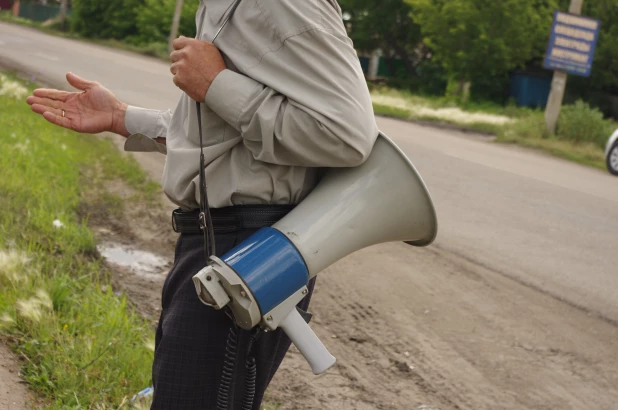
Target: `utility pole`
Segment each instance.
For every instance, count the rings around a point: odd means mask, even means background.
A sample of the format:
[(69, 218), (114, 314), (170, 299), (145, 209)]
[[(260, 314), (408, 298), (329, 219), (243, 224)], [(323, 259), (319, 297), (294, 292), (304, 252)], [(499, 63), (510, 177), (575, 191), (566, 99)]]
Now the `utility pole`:
[[(555, 70), (551, 86), (551, 90), (549, 96), (545, 112), (546, 132), (547, 136), (555, 134), (557, 122), (559, 117), (567, 82), (567, 73), (559, 70)], [(571, 0), (569, 9), (569, 13), (580, 15), (583, 7), (583, 0)]]
[(177, 0), (175, 11), (172, 24), (170, 35), (168, 43), (168, 51), (170, 54), (173, 50), (173, 46), (172, 44), (178, 35), (178, 31), (181, 15), (184, 0)]
[(60, 6), (59, 21), (61, 25), (63, 29), (65, 24), (66, 19), (66, 15), (68, 3), (68, 0), (61, 0)]

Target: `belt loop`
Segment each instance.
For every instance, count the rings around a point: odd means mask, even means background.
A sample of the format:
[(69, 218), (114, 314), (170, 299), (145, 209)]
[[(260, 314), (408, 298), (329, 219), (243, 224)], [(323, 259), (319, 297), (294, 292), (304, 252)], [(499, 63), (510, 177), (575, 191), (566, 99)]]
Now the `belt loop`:
[(174, 210), (172, 213), (172, 227), (174, 231), (174, 232), (179, 233), (177, 221), (176, 222), (177, 212), (179, 210)]

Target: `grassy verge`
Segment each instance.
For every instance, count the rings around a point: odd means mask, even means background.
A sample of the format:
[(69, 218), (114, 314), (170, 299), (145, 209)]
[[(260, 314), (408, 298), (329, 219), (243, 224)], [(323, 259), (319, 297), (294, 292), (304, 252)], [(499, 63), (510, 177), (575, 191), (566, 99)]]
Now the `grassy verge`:
[(375, 114), (410, 120), (455, 126), (460, 129), (493, 134), (500, 132), (504, 125), (513, 123), (527, 111), (510, 106), (504, 107), (489, 103), (481, 104), (471, 102), (462, 107), (447, 98), (417, 96), (405, 91), (396, 90), (385, 87), (370, 87)]
[(570, 121), (562, 121), (563, 129), (559, 129), (557, 135), (548, 138), (543, 135), (545, 127), (543, 113), (539, 111), (511, 106), (503, 107), (497, 105), (471, 103), (463, 107), (458, 107), (446, 98), (419, 97), (406, 92), (373, 86), (371, 90), (375, 114), (409, 120), (449, 125), (460, 129), (497, 135), (497, 142), (515, 144), (539, 150), (575, 162), (601, 169), (605, 169), (604, 144), (618, 124), (602, 119), (599, 114), (590, 109), (577, 104), (564, 110)]
[(102, 181), (117, 178), (124, 180), (144, 197), (152, 196), (158, 187), (149, 181), (137, 163), (121, 155), (109, 141), (67, 131), (53, 126), (31, 112), (23, 99), (30, 91), (13, 77), (4, 77), (0, 82), (0, 171), (0, 308), (0, 335), (9, 340), (11, 345), (23, 360), (22, 375), (32, 388), (42, 396), (50, 409), (118, 408), (134, 393), (149, 385), (153, 345), (153, 332), (149, 324), (127, 307), (127, 300), (111, 291), (106, 270), (95, 256), (95, 240), (85, 221), (78, 216), (78, 208), (87, 194), (89, 201), (95, 200), (99, 192), (96, 188)]
[[(562, 136), (545, 137), (543, 132), (545, 128), (544, 116), (542, 112), (537, 112), (519, 120), (509, 127), (506, 127), (497, 133), (497, 142), (518, 145), (539, 150), (564, 159), (600, 169), (606, 169), (603, 145), (604, 138), (600, 138), (598, 142), (584, 141), (571, 141)], [(605, 138), (609, 138), (611, 127), (608, 120), (608, 125)]]
[(7, 22), (38, 29), (48, 34), (54, 35), (67, 38), (77, 39), (112, 48), (120, 49), (169, 61), (169, 56), (166, 43), (152, 43), (148, 45), (138, 46), (130, 44), (117, 40), (106, 40), (85, 38), (77, 34), (70, 32), (61, 30), (57, 24), (46, 26), (41, 23), (22, 18), (15, 17), (8, 11), (0, 11), (0, 21)]
[(464, 131), (476, 132), (486, 134), (498, 134), (502, 128), (502, 126), (494, 124), (481, 122), (472, 122), (462, 123), (444, 118), (436, 118), (435, 116), (421, 115), (416, 114), (407, 109), (380, 104), (373, 102), (373, 108), (376, 115), (424, 123), (432, 124), (454, 128)]

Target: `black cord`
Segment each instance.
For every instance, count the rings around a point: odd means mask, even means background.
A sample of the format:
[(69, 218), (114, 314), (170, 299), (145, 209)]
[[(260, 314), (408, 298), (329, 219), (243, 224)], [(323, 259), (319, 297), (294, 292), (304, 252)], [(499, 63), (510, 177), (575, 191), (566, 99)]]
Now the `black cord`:
[(247, 347), (245, 365), (245, 392), (243, 398), (241, 410), (252, 410), (256, 391), (257, 369), (256, 360), (252, 353), (254, 345), (262, 334), (262, 329), (258, 327), (257, 331), (250, 337)]
[(238, 336), (239, 329), (234, 323), (228, 332), (222, 374), (217, 397), (217, 410), (229, 410), (230, 394), (234, 378), (236, 357), (237, 352)]
[[(233, 324), (229, 330), (226, 344), (222, 374), (217, 396), (217, 410), (229, 410), (229, 404), (234, 400), (230, 395), (234, 381), (239, 334), (240, 330), (236, 324)], [(257, 366), (253, 351), (255, 344), (259, 339), (264, 330), (258, 327), (256, 331), (249, 338), (246, 352), (245, 367), (245, 389), (242, 402), (241, 410), (252, 410), (255, 398), (257, 377)]]

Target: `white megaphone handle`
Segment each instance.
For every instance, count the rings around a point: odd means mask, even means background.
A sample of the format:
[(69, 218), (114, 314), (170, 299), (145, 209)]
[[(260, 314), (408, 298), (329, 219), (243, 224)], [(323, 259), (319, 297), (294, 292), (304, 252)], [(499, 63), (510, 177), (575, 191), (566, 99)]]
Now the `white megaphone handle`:
[(298, 312), (295, 307), (280, 323), (279, 325), (309, 363), (315, 375), (321, 374), (334, 364), (336, 360), (329, 352), (307, 323)]

